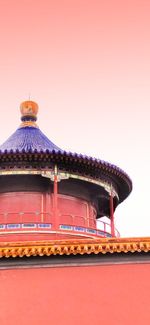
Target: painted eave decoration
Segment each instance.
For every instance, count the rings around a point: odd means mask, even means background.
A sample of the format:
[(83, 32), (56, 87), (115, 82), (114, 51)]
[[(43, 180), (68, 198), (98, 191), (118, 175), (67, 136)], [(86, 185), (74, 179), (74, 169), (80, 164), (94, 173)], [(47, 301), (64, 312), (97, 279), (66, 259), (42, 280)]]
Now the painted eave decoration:
[(19, 257), (43, 256), (60, 255), (77, 255), (92, 254), (121, 253), (150, 252), (150, 237), (146, 237), (144, 238), (116, 238), (96, 240), (81, 240), (71, 241), (67, 240), (63, 241), (62, 240), (52, 241), (27, 242), (5, 243), (0, 243), (0, 258)]

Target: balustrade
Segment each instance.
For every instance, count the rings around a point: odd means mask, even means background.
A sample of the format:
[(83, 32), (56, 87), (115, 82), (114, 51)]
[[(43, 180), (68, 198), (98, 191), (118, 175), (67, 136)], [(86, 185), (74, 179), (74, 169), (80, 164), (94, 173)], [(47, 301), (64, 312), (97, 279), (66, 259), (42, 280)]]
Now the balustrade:
[[(53, 213), (44, 212), (40, 213), (39, 211), (31, 212), (24, 212), (22, 211), (18, 213), (16, 212), (8, 212), (0, 213), (0, 234), (7, 231), (7, 232), (19, 231), (17, 232), (24, 231), (49, 231), (62, 232), (67, 231), (75, 233), (79, 233), (93, 236), (106, 237), (111, 237), (111, 225), (108, 223), (100, 220), (96, 220), (92, 218), (87, 218), (83, 216), (70, 214), (58, 214), (57, 219), (59, 224), (56, 226), (54, 217)], [(115, 229), (115, 237), (121, 237), (117, 229)]]

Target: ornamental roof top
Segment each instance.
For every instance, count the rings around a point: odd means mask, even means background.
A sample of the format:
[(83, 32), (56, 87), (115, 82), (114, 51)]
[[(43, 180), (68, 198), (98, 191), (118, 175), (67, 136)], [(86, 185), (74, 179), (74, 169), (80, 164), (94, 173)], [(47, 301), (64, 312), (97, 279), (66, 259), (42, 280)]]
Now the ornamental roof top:
[(52, 152), (53, 150), (57, 152), (62, 150), (59, 148), (52, 142), (47, 138), (39, 128), (36, 123), (38, 110), (38, 104), (32, 101), (25, 101), (20, 104), (21, 120), (22, 122), (19, 128), (0, 146), (0, 152), (2, 153), (7, 151), (8, 152), (35, 152), (33, 151), (39, 152), (43, 152), (47, 151)]

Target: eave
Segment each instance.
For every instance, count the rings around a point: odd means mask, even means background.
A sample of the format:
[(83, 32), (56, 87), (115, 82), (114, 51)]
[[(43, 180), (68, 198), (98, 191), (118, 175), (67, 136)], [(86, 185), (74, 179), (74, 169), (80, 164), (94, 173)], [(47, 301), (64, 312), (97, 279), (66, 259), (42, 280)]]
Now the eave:
[(59, 151), (57, 152), (54, 151), (50, 152), (48, 150), (44, 152), (37, 152), (36, 149), (33, 153), (32, 151), (28, 152), (23, 151), (21, 152), (18, 151), (14, 152), (0, 152), (0, 169), (2, 170), (6, 169), (21, 168), (36, 168), (40, 169), (51, 168), (56, 164), (58, 165), (60, 170), (65, 171), (72, 173), (76, 173), (87, 177), (91, 177), (95, 179), (99, 179), (100, 178), (109, 183), (111, 183), (118, 188), (118, 194), (121, 202), (129, 195), (132, 190), (132, 182), (127, 174), (122, 170), (116, 166), (104, 161), (89, 157), (81, 155)]
[(93, 254), (98, 255), (110, 253), (112, 254), (117, 253), (117, 254), (124, 253), (137, 253), (144, 252), (146, 253), (150, 251), (150, 237), (140, 238), (116, 238), (92, 240), (64, 240), (32, 242), (9, 242), (11, 243), (6, 242), (0, 243), (0, 258), (5, 257), (5, 258), (14, 257), (12, 258), (19, 257), (43, 256), (60, 255), (86, 255)]

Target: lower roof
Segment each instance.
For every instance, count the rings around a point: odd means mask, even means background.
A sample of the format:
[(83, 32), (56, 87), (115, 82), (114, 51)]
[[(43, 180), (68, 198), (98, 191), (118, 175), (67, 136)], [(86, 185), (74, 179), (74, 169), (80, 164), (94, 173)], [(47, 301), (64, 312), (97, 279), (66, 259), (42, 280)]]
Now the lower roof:
[(140, 238), (103, 238), (95, 240), (91, 239), (64, 240), (48, 241), (23, 242), (13, 242), (15, 243), (9, 242), (10, 243), (2, 242), (0, 244), (0, 258), (17, 257), (47, 256), (62, 255), (66, 256), (71, 255), (69, 256), (80, 255), (88, 255), (92, 254), (97, 255), (101, 255), (109, 253), (113, 254), (128, 253), (139, 253), (143, 252), (148, 253), (150, 252), (150, 237)]

